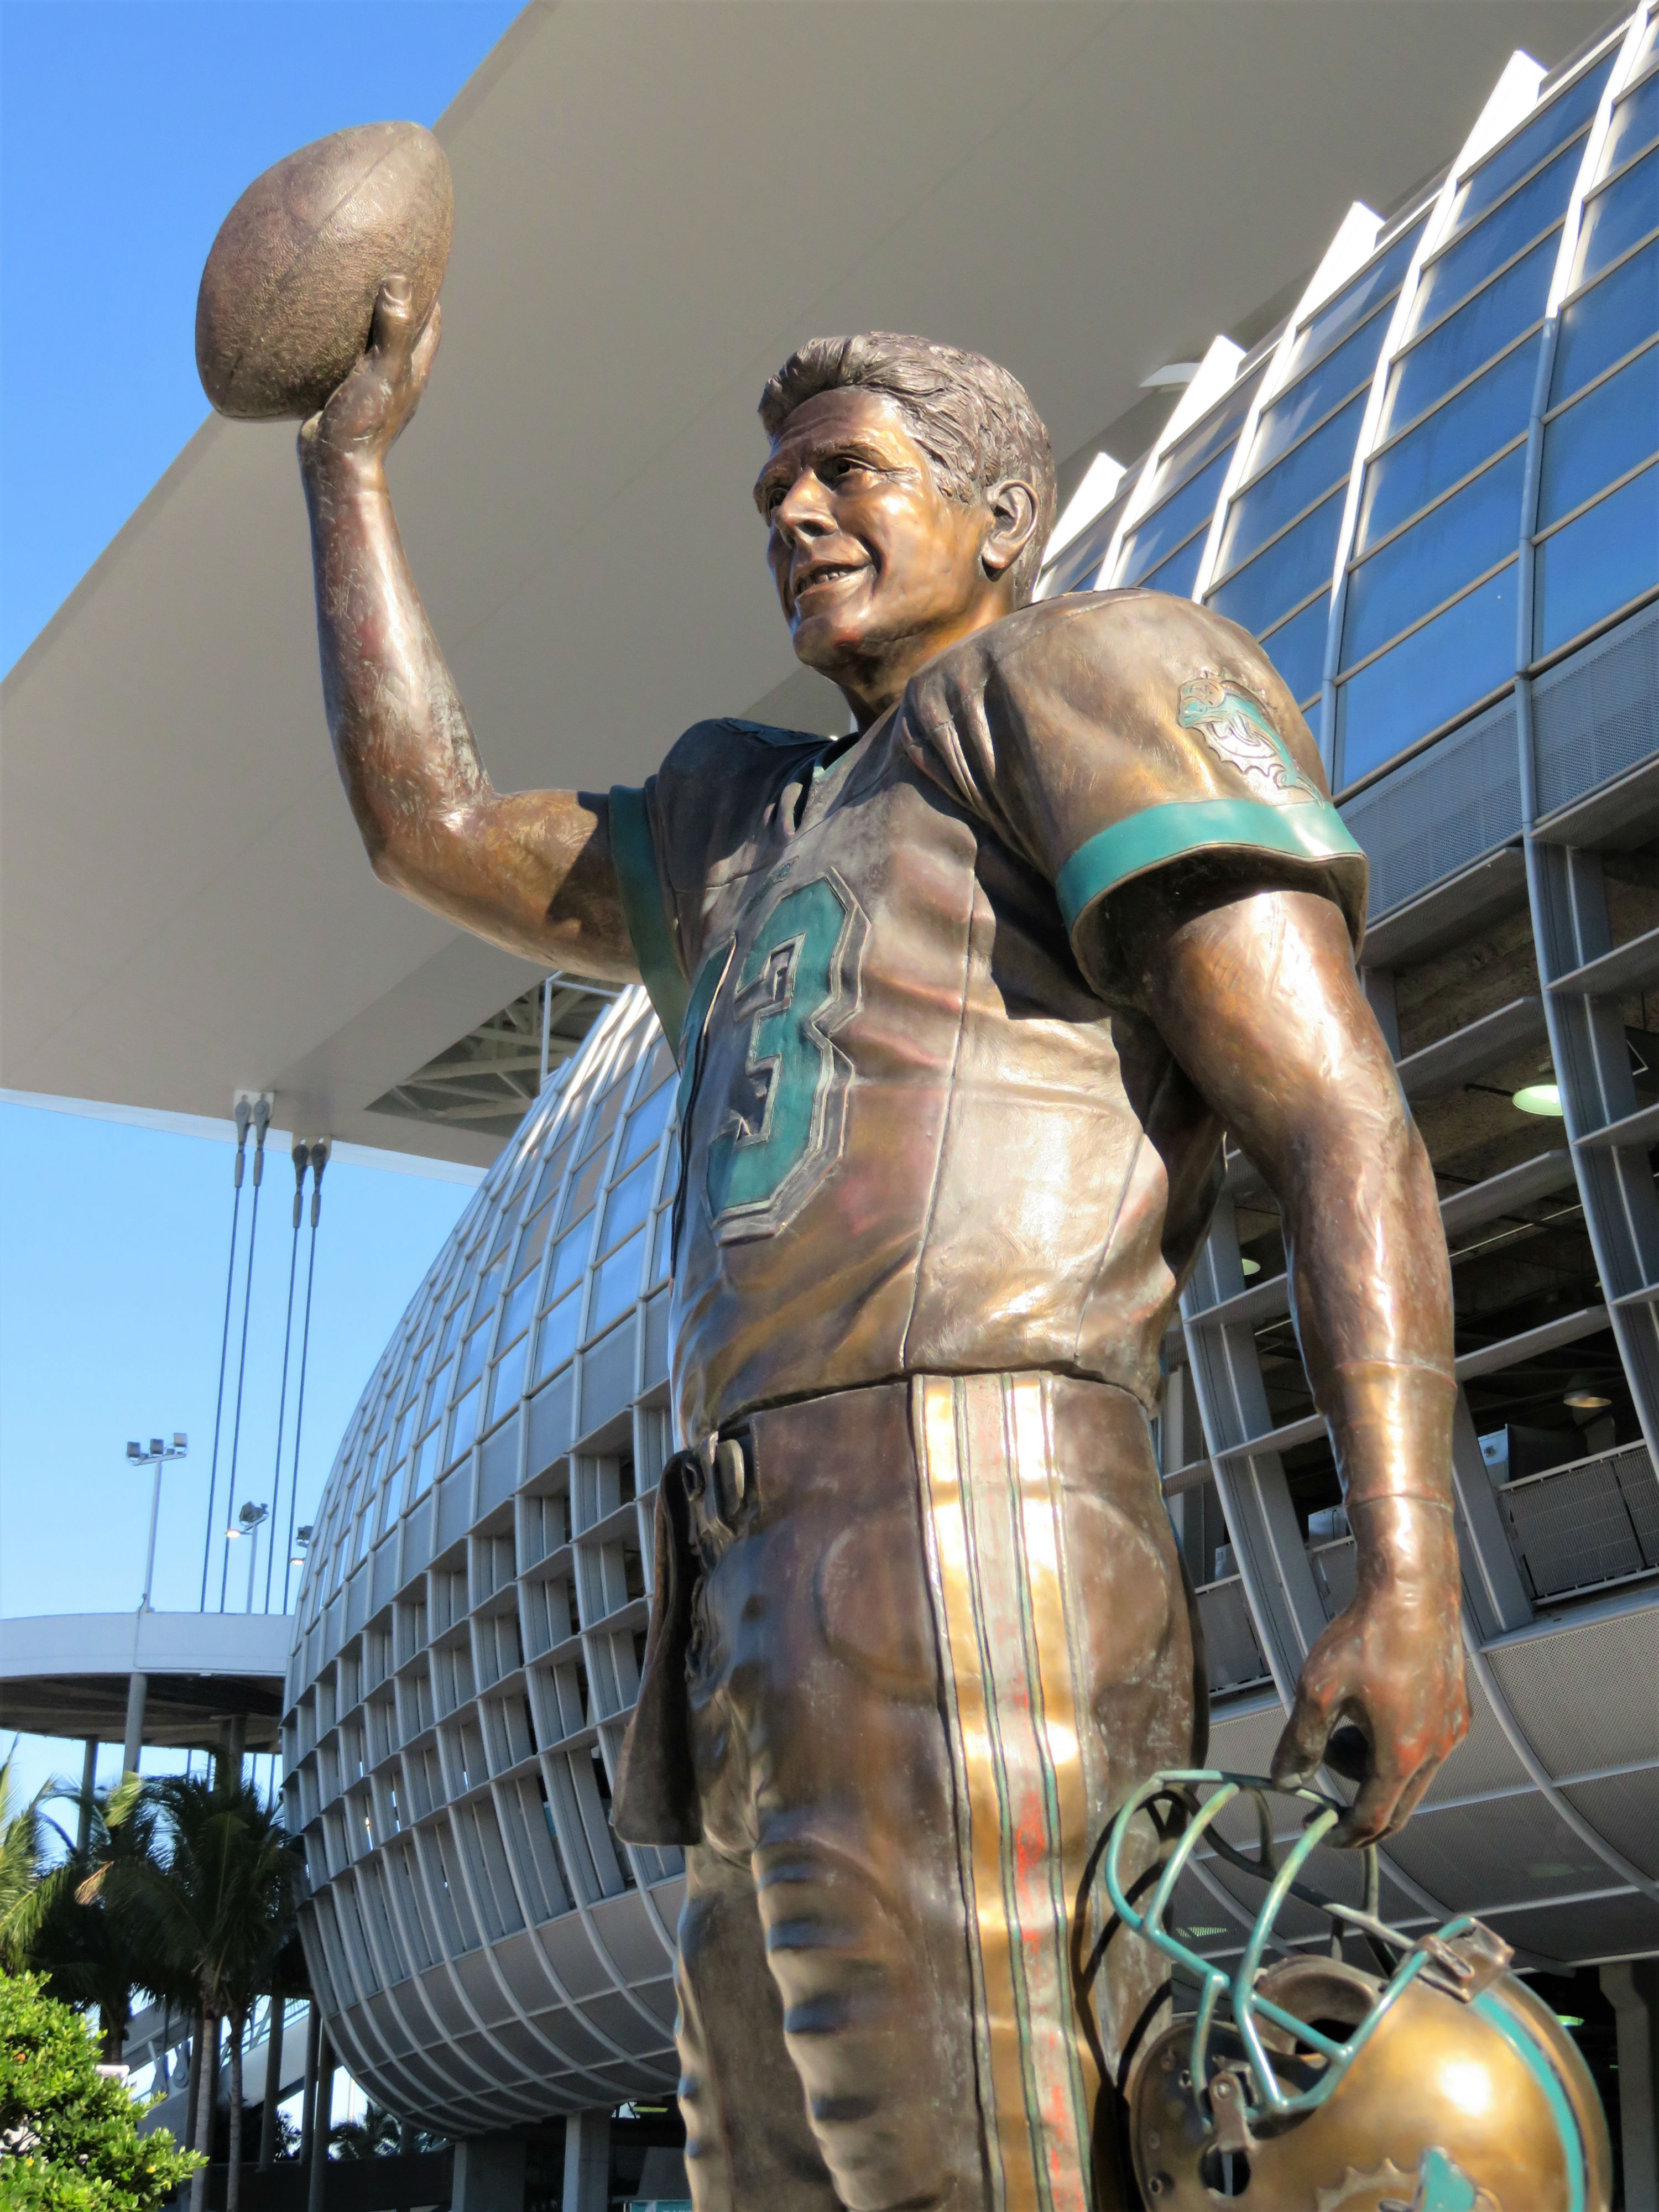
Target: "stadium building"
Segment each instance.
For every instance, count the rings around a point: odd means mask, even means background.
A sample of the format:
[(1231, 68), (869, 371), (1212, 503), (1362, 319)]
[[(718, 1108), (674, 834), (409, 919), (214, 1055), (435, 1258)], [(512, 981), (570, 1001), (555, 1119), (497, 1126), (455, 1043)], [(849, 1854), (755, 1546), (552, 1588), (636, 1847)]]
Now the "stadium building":
[[(788, 241), (755, 231), (754, 177), (694, 162), (673, 235), (696, 209), (702, 259), (600, 280), (557, 238), (514, 263), (527, 174), (547, 177), (589, 126), (577, 111), (640, 62), (615, 11), (528, 11), (444, 125), (460, 206), (445, 358), (396, 486), (417, 573), (501, 782), (583, 781), (638, 774), (705, 707), (835, 729), (839, 703), (751, 625), (767, 617), (757, 546), (702, 565), (677, 463), (701, 439), (741, 497), (758, 445), (738, 424), (763, 375), (806, 329), (884, 318), (848, 303), (906, 302), (906, 324), (982, 346), (1019, 370), (1056, 426), (1066, 495), (1041, 595), (1143, 583), (1213, 605), (1262, 638), (1320, 739), (1340, 810), (1371, 866), (1364, 976), (1437, 1175), (1453, 1262), (1460, 1386), (1454, 1453), (1474, 1722), (1382, 1868), (1384, 1916), (1411, 1929), (1471, 1911), (1576, 2025), (1613, 2117), (1628, 2208), (1659, 2206), (1659, 18), (1571, 9), (1322, 10), (1282, 28), (1262, 132), (1291, 128), (1340, 68), (1372, 70), (1329, 143), (1310, 129), (1313, 192), (1263, 175), (1255, 125), (1194, 100), (1194, 47), (1274, 10), (1133, 10), (1127, 66), (1205, 172), (1201, 215), (1182, 162), (1143, 177), (1132, 201), (1190, 301), (1226, 301), (1127, 387), (1121, 354), (1097, 380), (1098, 437), (1064, 436), (1088, 416), (1090, 360), (1068, 354), (1091, 272), (1085, 224), (966, 307), (969, 263), (912, 145), (894, 259), (939, 246), (938, 281), (896, 276), (851, 185), (867, 284), (796, 285), (733, 320), (753, 271), (782, 287)], [(538, 983), (503, 957), (388, 900), (370, 884), (319, 738), (296, 647), (308, 581), (297, 490), (264, 434), (210, 426), (11, 680), (27, 741), (97, 716), (172, 549), (211, 611), (168, 617), (168, 692), (206, 805), (233, 813), (215, 719), (265, 671), (293, 764), (252, 834), (241, 919), (203, 876), (135, 957), (138, 988), (187, 1036), (188, 1066), (139, 1054), (140, 1103), (210, 1110), (202, 1102), (250, 1079), (319, 1127), (493, 1164), (454, 1236), (433, 1263), (342, 1439), (320, 1507), (292, 1627), (282, 1732), (292, 1819), (307, 1853), (307, 1951), (340, 2060), (374, 2096), (471, 2145), (455, 2203), (503, 2203), (561, 2124), (568, 2212), (651, 2185), (672, 2166), (672, 2127), (624, 2173), (609, 2117), (672, 2100), (672, 1970), (682, 1869), (674, 1852), (623, 1845), (606, 1817), (647, 1624), (652, 1511), (671, 1448), (666, 1223), (676, 1188), (672, 1061), (643, 994)], [(1224, 1198), (1164, 1358), (1164, 1486), (1204, 1619), (1216, 1765), (1261, 1771), (1304, 1654), (1351, 1595), (1355, 1575), (1329, 1449), (1290, 1324), (1277, 1209), (1248, 1161), (1229, 1152)], [(775, 50), (685, 58), (629, 131), (642, 195), (729, 113), (783, 128), (777, 109), (799, 58), (775, 10)], [(975, 65), (1049, 125), (1124, 97), (1044, 12), (983, 10)], [(598, 331), (625, 391), (585, 474), (567, 424), (521, 498), (500, 474), (505, 379), (591, 384)], [(303, 864), (340, 951), (310, 995), (270, 984), (246, 920)], [(8, 1019), (14, 1084), (107, 1096), (106, 1040), (65, 1036), (38, 1005)], [(1219, 1858), (1199, 1859), (1176, 1917), (1217, 1956), (1242, 1947), (1256, 1898)], [(1079, 180), (1057, 125), (1000, 183), (1021, 220)], [(659, 276), (684, 386), (629, 349), (648, 333), (636, 287)], [(1095, 302), (1102, 329), (1161, 313), (1152, 264)], [(205, 571), (192, 528), (228, 562), (228, 505), (240, 499), (260, 601), (245, 578)], [(915, 68), (955, 9), (884, 16)], [(1437, 144), (1378, 165), (1371, 103)], [(1340, 181), (1344, 144), (1391, 175), (1380, 210)], [(477, 568), (439, 543), (438, 515), (477, 515)], [(957, 105), (988, 96), (959, 49), (940, 62)], [(1261, 307), (1193, 241), (1236, 243)], [(552, 533), (535, 501), (598, 519), (580, 544)], [(672, 387), (672, 415), (644, 441), (636, 395)], [(38, 995), (90, 952), (72, 944), (31, 971)], [(559, 311), (567, 281), (593, 320), (574, 334)], [(226, 1032), (204, 1039), (192, 1011), (223, 1005)]]

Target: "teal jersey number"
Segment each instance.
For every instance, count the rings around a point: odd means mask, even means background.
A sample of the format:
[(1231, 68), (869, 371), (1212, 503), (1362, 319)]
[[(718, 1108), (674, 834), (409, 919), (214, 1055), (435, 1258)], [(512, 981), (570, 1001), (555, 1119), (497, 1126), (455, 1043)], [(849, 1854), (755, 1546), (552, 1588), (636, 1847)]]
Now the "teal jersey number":
[[(734, 1101), (708, 1146), (704, 1186), (716, 1235), (723, 1243), (770, 1235), (796, 1213), (825, 1177), (842, 1152), (851, 1064), (833, 1042), (833, 1035), (856, 1011), (866, 917), (848, 886), (833, 872), (785, 892), (762, 921), (732, 987), (729, 1022), (735, 1036), (748, 1036), (741, 1078), (742, 1104)], [(728, 951), (710, 956), (717, 981), (708, 1001), (711, 1011), (731, 958)]]

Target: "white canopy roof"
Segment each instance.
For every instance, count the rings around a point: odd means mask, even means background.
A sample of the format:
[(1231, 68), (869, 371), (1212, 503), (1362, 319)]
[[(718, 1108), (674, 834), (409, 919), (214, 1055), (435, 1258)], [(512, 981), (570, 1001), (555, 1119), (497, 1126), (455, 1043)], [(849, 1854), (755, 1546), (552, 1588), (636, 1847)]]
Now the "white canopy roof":
[[(839, 706), (793, 667), (747, 494), (762, 449), (753, 408), (765, 374), (814, 331), (911, 327), (1000, 357), (1024, 379), (1065, 456), (1125, 412), (1160, 365), (1193, 358), (1307, 272), (1356, 197), (1382, 210), (1451, 154), (1513, 46), (1552, 64), (1601, 21), (1597, 0), (1329, 8), (1299, 0), (899, 5), (551, 5), (536, 0), (442, 119), (459, 202), (441, 361), (423, 412), (393, 464), (398, 510), (416, 573), (498, 783), (604, 786), (643, 776), (689, 720), (756, 708), (801, 721)], [(304, 519), (288, 427), (207, 422), (6, 682), (1, 1084), (32, 1091), (223, 1115), (236, 1088), (275, 1088), (283, 1126), (458, 1158), (488, 1160), (500, 1141), (368, 1112), (370, 1103), (526, 987), (534, 975), (374, 884), (329, 760), (319, 695)]]

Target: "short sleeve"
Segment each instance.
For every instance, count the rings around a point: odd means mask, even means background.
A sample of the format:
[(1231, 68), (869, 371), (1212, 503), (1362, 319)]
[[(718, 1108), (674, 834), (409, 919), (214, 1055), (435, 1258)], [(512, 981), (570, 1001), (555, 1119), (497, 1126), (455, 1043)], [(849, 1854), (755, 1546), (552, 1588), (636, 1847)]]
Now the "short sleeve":
[(721, 884), (749, 866), (754, 842), (779, 805), (787, 805), (805, 765), (823, 748), (823, 739), (733, 718), (696, 723), (681, 736), (643, 787), (615, 786), (609, 795), (611, 848), (623, 912), (641, 977), (667, 1038), (678, 1052), (695, 979), (704, 959), (709, 903)]
[(688, 990), (668, 914), (652, 826), (648, 788), (614, 786), (609, 794), (611, 847), (624, 915), (641, 978), (662, 1028), (672, 1046), (678, 1037), (687, 1006)]
[(1328, 894), (1342, 908), (1357, 948), (1363, 933), (1368, 880), (1365, 857), (1333, 807), (1316, 746), (1292, 699), (1260, 647), (1242, 630), (1185, 600), (1131, 591), (1065, 599), (1026, 609), (945, 653), (914, 679), (905, 696), (902, 738), (915, 765), (951, 790), (1050, 881), (1080, 966), (1098, 988), (1109, 989), (1112, 933), (1105, 926), (1111, 895), (1132, 881), (1195, 857), (1222, 854), (1260, 869), (1264, 882), (1292, 882)]

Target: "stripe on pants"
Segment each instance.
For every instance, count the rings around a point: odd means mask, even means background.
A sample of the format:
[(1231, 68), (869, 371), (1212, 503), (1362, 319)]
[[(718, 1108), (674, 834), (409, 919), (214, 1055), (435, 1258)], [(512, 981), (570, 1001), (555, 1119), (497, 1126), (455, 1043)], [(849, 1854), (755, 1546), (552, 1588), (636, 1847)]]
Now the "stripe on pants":
[(1065, 1612), (1061, 1501), (1041, 1376), (916, 1377), (912, 1401), (924, 1486), (923, 1526), (941, 1651), (958, 1810), (958, 1841), (973, 1960), (980, 2098), (998, 2212), (1088, 2212), (1091, 2115), (1098, 2085), (1076, 2012), (1070, 1963), (1068, 1900), (1075, 1895), (1088, 1852), (1087, 1808), (1079, 1738), (1079, 1708)]

